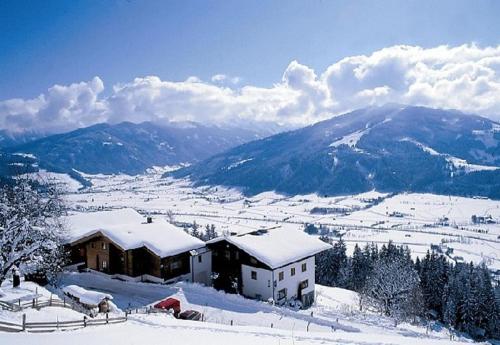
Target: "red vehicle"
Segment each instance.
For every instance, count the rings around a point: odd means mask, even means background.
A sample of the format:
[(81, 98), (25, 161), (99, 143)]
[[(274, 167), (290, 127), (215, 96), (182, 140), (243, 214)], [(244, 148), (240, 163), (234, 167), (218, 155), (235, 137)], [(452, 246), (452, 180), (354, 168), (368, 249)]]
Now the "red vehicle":
[(172, 310), (174, 311), (174, 315), (176, 318), (178, 317), (180, 312), (181, 312), (181, 308), (180, 301), (174, 298), (168, 298), (154, 305), (154, 308), (158, 309), (167, 310)]

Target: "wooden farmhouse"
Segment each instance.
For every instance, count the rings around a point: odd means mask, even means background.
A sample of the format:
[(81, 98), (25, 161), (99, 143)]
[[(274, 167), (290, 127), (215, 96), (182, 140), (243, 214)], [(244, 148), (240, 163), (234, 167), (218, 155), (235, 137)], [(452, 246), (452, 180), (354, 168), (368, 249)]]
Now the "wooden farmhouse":
[(221, 237), (211, 240), (207, 244), (212, 253), (213, 284), (215, 288), (241, 294), (247, 297), (262, 300), (273, 300), (279, 304), (283, 304), (289, 301), (300, 301), (304, 307), (310, 306), (314, 301), (315, 271), (315, 255), (331, 247), (322, 241), (303, 232), (278, 228), (263, 230), (238, 235)]
[(164, 282), (180, 280), (196, 281), (207, 285), (211, 284), (211, 254), (207, 249), (204, 242), (188, 234), (184, 230), (177, 227), (160, 218), (144, 217), (132, 209), (120, 209), (118, 210), (75, 214), (68, 217), (70, 236), (67, 242), (71, 249), (72, 263), (83, 265), (87, 268), (112, 275), (120, 276), (125, 279), (134, 278), (138, 280), (143, 280)]

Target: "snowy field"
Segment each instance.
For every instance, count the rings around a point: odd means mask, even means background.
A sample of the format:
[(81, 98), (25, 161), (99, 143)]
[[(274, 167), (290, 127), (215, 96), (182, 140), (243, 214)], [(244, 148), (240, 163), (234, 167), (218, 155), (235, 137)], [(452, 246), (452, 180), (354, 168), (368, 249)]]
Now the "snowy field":
[[(83, 287), (112, 294), (119, 308), (148, 306), (167, 297), (174, 297), (180, 300), (182, 310), (193, 309), (204, 313), (207, 322), (177, 320), (167, 314), (130, 314), (128, 322), (123, 324), (89, 327), (85, 329), (38, 334), (22, 333), (0, 333), (0, 344), (83, 344), (95, 343), (126, 344), (162, 343), (169, 344), (415, 344), (450, 344), (471, 343), (469, 339), (458, 337), (450, 343), (448, 331), (435, 325), (431, 326), (402, 324), (394, 326), (393, 321), (379, 315), (361, 313), (358, 309), (358, 299), (356, 293), (347, 290), (317, 286), (317, 301), (310, 309), (303, 311), (276, 307), (263, 302), (249, 300), (237, 295), (227, 294), (197, 284), (181, 283), (167, 286), (156, 284), (118, 281), (101, 274), (89, 273), (66, 273), (60, 279), (61, 286), (77, 283)], [(84, 315), (71, 310), (53, 307), (49, 307), (38, 310), (25, 310), (28, 320), (36, 317), (36, 321), (46, 321), (79, 319)], [(46, 296), (52, 293), (31, 283), (22, 283), (22, 289), (13, 296), (11, 291), (3, 285), (7, 295), (0, 299), (31, 295), (36, 291)], [(20, 313), (0, 311), (0, 320), (18, 322)], [(53, 289), (53, 293), (60, 293), (60, 289)]]
[[(500, 201), (476, 198), (468, 198), (427, 194), (401, 194), (393, 196), (373, 191), (357, 195), (336, 197), (320, 196), (314, 194), (289, 197), (271, 192), (267, 192), (248, 198), (236, 190), (223, 187), (192, 187), (188, 180), (161, 179), (162, 169), (152, 169), (148, 174), (136, 176), (120, 175), (85, 175), (93, 184), (92, 188), (81, 191), (70, 188), (66, 198), (74, 210), (87, 211), (127, 207), (131, 207), (143, 213), (155, 214), (159, 217), (166, 217), (177, 224), (196, 222), (200, 225), (214, 224), (218, 232), (247, 232), (262, 228), (279, 226), (294, 231), (303, 229), (306, 222), (325, 226), (344, 236), (350, 252), (356, 243), (362, 245), (373, 242), (385, 243), (389, 240), (408, 245), (415, 255), (423, 256), (431, 245), (440, 245), (443, 252), (448, 251), (449, 260), (461, 261), (484, 262), (494, 271), (500, 270)], [(491, 218), (497, 224), (472, 224), (472, 215)]]

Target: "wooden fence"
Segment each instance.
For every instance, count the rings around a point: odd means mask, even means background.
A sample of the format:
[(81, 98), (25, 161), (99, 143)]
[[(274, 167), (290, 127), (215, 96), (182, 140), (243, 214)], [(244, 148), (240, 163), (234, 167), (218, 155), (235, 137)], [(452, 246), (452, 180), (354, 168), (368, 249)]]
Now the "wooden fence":
[(16, 304), (11, 303), (2, 301), (0, 301), (0, 309), (4, 310), (13, 311), (18, 311), (22, 310), (22, 308)]
[(82, 328), (87, 326), (102, 325), (124, 322), (127, 321), (127, 313), (122, 317), (114, 317), (110, 318), (107, 312), (105, 318), (92, 318), (91, 311), (71, 299), (64, 298), (63, 300), (50, 296), (50, 299), (41, 300), (38, 298), (34, 298), (30, 301), (22, 301), (20, 298), (16, 303), (0, 301), (0, 309), (15, 312), (19, 312), (27, 308), (41, 309), (47, 307), (59, 307), (71, 309), (81, 313), (86, 314), (83, 319), (68, 321), (44, 322), (27, 322), (25, 313), (23, 314), (22, 323), (18, 324), (9, 322), (0, 321), (0, 331), (11, 332), (29, 331), (32, 332), (51, 332), (58, 329)]
[(46, 307), (52, 307), (50, 306), (67, 308), (92, 316), (91, 311), (75, 301), (71, 299), (66, 297), (62, 300), (55, 298), (55, 300), (52, 296), (48, 299), (44, 299), (34, 298), (28, 301), (23, 301), (19, 299), (16, 303), (0, 301), (0, 309), (5, 310), (16, 312), (22, 311), (24, 309), (29, 308), (40, 309)]
[(23, 315), (21, 324), (0, 321), (0, 331), (11, 332), (19, 332), (23, 331), (34, 332), (51, 332), (56, 330), (71, 329), (82, 328), (90, 326), (106, 325), (120, 323), (127, 321), (127, 314), (121, 317), (111, 317), (111, 319), (107, 313), (105, 318), (98, 318), (92, 319), (85, 316), (80, 320), (45, 322), (27, 322), (25, 313)]

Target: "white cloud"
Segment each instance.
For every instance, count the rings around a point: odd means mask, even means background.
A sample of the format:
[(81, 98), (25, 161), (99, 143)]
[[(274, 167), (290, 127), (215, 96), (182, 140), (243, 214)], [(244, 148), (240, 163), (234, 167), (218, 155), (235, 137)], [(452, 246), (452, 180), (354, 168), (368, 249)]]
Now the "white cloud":
[(219, 84), (225, 84), (227, 83), (235, 85), (239, 84), (241, 81), (242, 80), (238, 77), (231, 77), (224, 74), (216, 74), (211, 77), (211, 81), (214, 83)]
[(285, 71), (281, 80), (271, 87), (239, 86), (239, 78), (216, 73), (208, 83), (196, 77), (190, 77), (182, 82), (165, 81), (153, 76), (137, 78), (130, 82), (114, 85), (111, 94), (105, 97), (101, 95), (104, 88), (103, 82), (97, 77), (90, 81), (65, 86), (55, 85), (45, 93), (33, 99), (13, 99), (0, 102), (0, 127), (16, 131), (31, 129), (50, 131), (62, 131), (99, 122), (189, 120), (213, 123), (219, 123), (249, 120), (256, 121), (270, 121), (286, 124), (300, 125), (312, 123), (355, 108), (391, 102), (457, 109), (500, 119), (500, 46), (482, 48), (475, 45), (464, 45), (456, 47), (441, 46), (428, 49), (412, 46), (392, 46), (367, 55), (347, 57), (331, 65), (320, 75), (307, 66), (293, 60)]
[(4, 128), (12, 131), (35, 130), (54, 132), (62, 131), (90, 125), (107, 120), (104, 114), (106, 110), (106, 99), (99, 99), (99, 94), (105, 89), (101, 78), (95, 77), (91, 81), (72, 84), (68, 86), (55, 85), (48, 89), (47, 93), (41, 95), (36, 98), (27, 100), (21, 99), (11, 99), (6, 101), (0, 102), (0, 128)]

